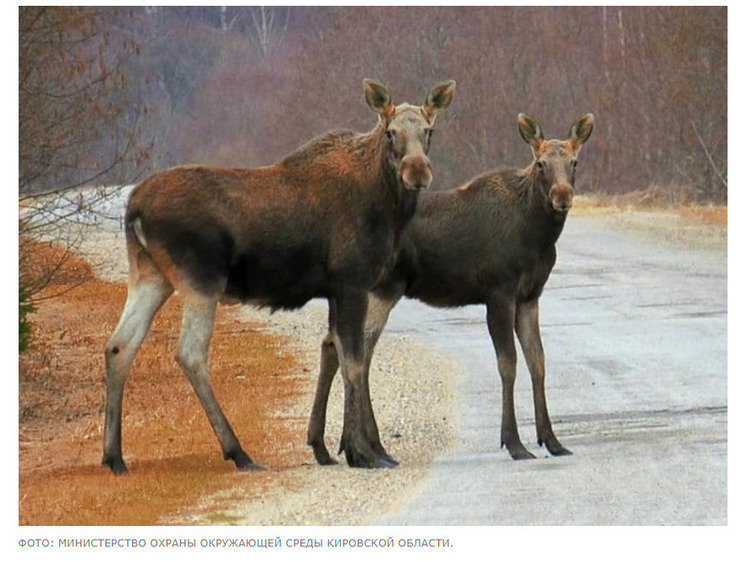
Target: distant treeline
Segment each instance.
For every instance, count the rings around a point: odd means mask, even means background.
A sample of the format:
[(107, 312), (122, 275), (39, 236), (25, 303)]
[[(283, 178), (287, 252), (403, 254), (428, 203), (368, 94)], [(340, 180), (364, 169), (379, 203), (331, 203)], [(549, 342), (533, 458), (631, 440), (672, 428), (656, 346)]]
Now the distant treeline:
[[(55, 9), (81, 12), (98, 39), (83, 51), (99, 55), (83, 62), (116, 70), (118, 82), (101, 94), (107, 102), (96, 110), (111, 120), (109, 134), (85, 137), (84, 174), (122, 152), (117, 168), (131, 176), (142, 176), (153, 169), (188, 162), (248, 166), (272, 163), (315, 135), (334, 128), (370, 129), (376, 121), (363, 102), (362, 78), (374, 78), (389, 85), (396, 101), (421, 102), (426, 90), (440, 80), (452, 78), (458, 82), (454, 103), (437, 127), (432, 156), (436, 173), (434, 189), (454, 187), (482, 171), (505, 164), (524, 166), (531, 157), (517, 133), (516, 116), (521, 111), (539, 120), (548, 136), (563, 137), (576, 116), (589, 111), (596, 115), (595, 132), (584, 152), (578, 182), (579, 191), (622, 192), (656, 185), (701, 200), (724, 202), (727, 197), (727, 9), (723, 7), (323, 7), (226, 7)], [(26, 188), (63, 181), (73, 184), (70, 168), (57, 167), (27, 183)], [(89, 110), (87, 126), (103, 130)], [(76, 21), (66, 23), (67, 32), (75, 29)]]

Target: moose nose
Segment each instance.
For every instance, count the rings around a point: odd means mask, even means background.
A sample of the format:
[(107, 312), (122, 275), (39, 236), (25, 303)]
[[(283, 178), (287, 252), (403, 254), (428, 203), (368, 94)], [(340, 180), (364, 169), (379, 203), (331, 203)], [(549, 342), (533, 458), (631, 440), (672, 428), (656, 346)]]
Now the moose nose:
[(427, 158), (415, 156), (405, 156), (402, 160), (400, 168), (401, 176), (404, 185), (407, 189), (416, 190), (426, 189), (430, 186), (432, 179), (431, 165)]
[(549, 195), (550, 197), (551, 203), (554, 209), (559, 212), (567, 212), (571, 209), (573, 202), (573, 190), (569, 185), (563, 184), (556, 184), (550, 191)]

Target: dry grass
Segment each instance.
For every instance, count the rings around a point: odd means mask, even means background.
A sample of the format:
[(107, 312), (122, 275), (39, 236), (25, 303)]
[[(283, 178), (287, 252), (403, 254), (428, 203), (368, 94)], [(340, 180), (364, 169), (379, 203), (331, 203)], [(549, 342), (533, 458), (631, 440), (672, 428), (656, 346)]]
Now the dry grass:
[(579, 215), (590, 215), (633, 212), (672, 212), (676, 214), (689, 224), (696, 224), (726, 226), (728, 215), (726, 205), (694, 204), (689, 197), (673, 195), (671, 191), (655, 187), (635, 191), (617, 195), (593, 194), (574, 197), (573, 213)]
[(232, 463), (223, 461), (216, 439), (192, 389), (174, 360), (180, 315), (179, 298), (173, 298), (161, 309), (132, 369), (125, 393), (123, 432), (125, 459), (132, 473), (125, 477), (115, 477), (100, 465), (103, 423), (104, 379), (103, 346), (116, 325), (127, 293), (123, 285), (94, 280), (76, 288), (73, 283), (89, 266), (76, 257), (68, 262), (60, 284), (48, 288), (49, 292), (71, 289), (62, 296), (40, 302), (33, 316), (33, 348), (19, 358), (19, 524), (24, 525), (151, 525), (197, 503), (200, 497), (230, 487), (248, 498), (260, 494), (269, 486), (287, 485), (280, 469), (312, 461), (304, 446), (305, 419), (281, 419), (274, 414), (296, 398), (294, 379), (300, 370), (294, 357), (283, 353), (283, 340), (234, 319), (230, 308), (220, 308), (212, 345), (211, 375), (215, 392), (245, 448), (255, 460), (273, 469), (260, 473), (237, 473)]
[(693, 204), (691, 199), (680, 193), (654, 187), (646, 190), (641, 190), (619, 195), (588, 195), (575, 197), (572, 215), (586, 217), (605, 222), (605, 226), (621, 230), (637, 236), (690, 248), (710, 249), (720, 251), (726, 251), (728, 240), (728, 211), (726, 206)]
[(728, 215), (726, 206), (689, 206), (676, 209), (677, 213), (687, 220), (691, 222), (724, 226), (728, 225)]

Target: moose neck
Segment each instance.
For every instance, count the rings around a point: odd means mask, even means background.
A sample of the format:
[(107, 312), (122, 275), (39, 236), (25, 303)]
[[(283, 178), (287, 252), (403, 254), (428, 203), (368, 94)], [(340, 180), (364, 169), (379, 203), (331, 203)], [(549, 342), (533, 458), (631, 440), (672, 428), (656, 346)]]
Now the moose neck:
[(391, 209), (395, 223), (395, 230), (397, 239), (401, 231), (414, 215), (416, 208), (418, 196), (418, 191), (405, 188), (396, 164), (388, 154), (388, 144), (385, 136), (386, 125), (381, 121), (371, 133), (372, 148), (376, 157), (379, 180)]

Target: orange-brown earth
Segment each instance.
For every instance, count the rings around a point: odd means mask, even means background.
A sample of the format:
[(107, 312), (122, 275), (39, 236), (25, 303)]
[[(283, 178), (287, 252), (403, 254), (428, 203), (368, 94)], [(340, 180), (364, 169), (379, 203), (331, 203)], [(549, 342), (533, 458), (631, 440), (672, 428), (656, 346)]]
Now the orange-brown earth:
[[(283, 338), (262, 332), (259, 326), (235, 320), (232, 308), (220, 307), (211, 350), (211, 374), (215, 392), (246, 450), (258, 461), (274, 469), (263, 473), (240, 473), (221, 457), (219, 446), (195, 394), (174, 360), (180, 320), (179, 296), (169, 300), (157, 316), (150, 333), (137, 356), (127, 384), (124, 403), (123, 448), (131, 474), (117, 478), (100, 465), (102, 443), (104, 392), (104, 347), (119, 318), (127, 293), (124, 285), (94, 279), (86, 262), (73, 256), (53, 284), (41, 296), (64, 293), (39, 303), (32, 317), (33, 347), (19, 357), (19, 524), (24, 525), (151, 525), (219, 489), (231, 487), (250, 500), (269, 486), (292, 486), (283, 476), (283, 468), (312, 462), (304, 446), (305, 419), (280, 417), (274, 413), (295, 398), (298, 362), (284, 350)], [(47, 244), (38, 244), (37, 252), (59, 252)]]

